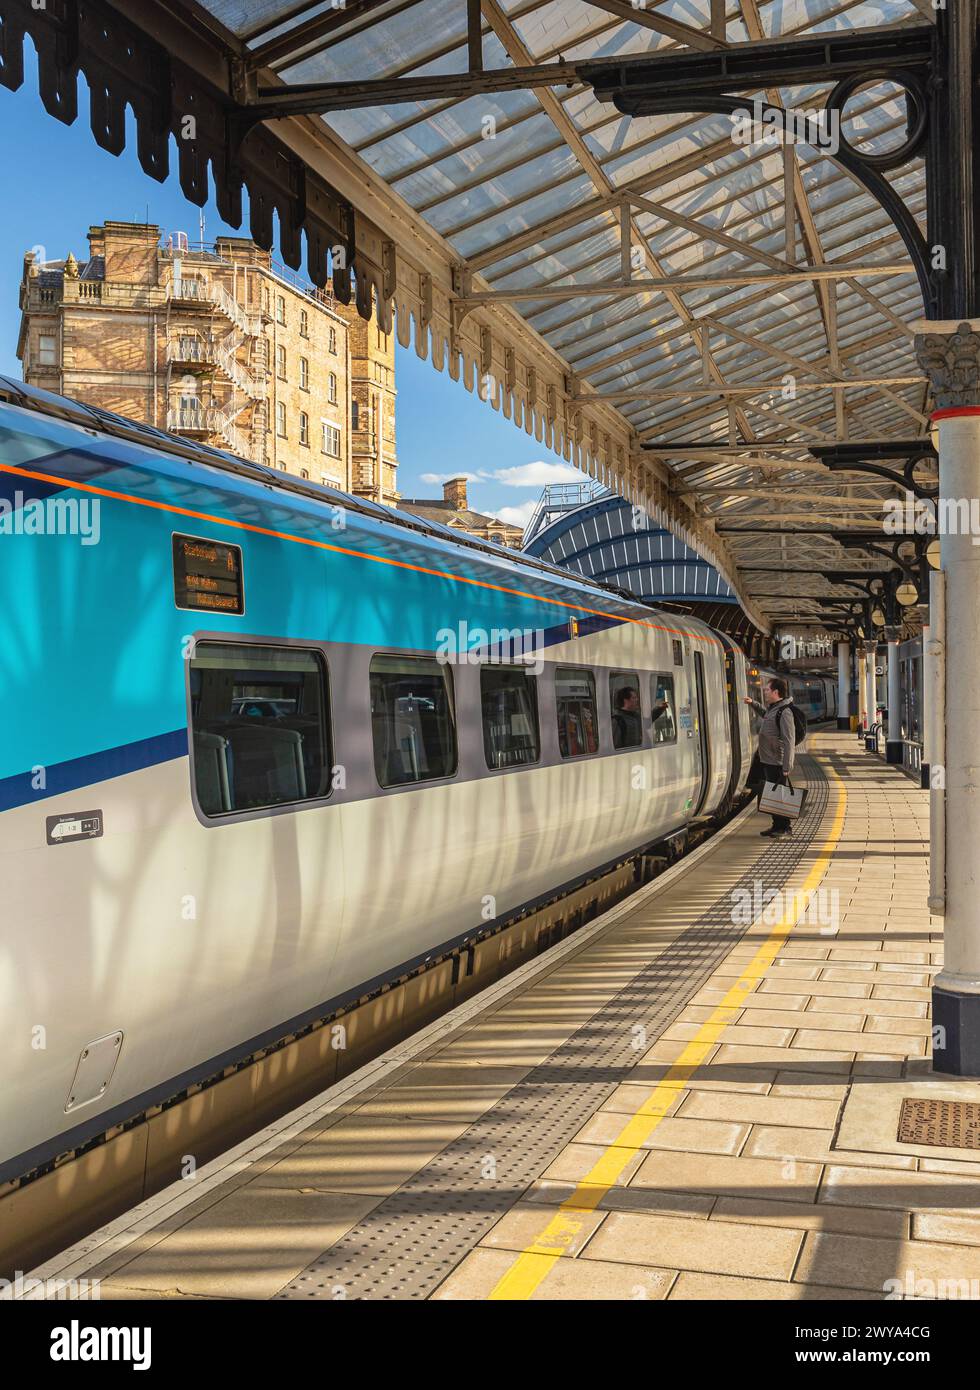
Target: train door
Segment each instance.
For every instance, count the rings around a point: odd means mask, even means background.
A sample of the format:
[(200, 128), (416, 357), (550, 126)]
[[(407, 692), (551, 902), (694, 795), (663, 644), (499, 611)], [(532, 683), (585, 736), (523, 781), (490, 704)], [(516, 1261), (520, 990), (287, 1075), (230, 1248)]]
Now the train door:
[(698, 816), (706, 798), (711, 778), (711, 753), (709, 736), (708, 713), (703, 655), (699, 650), (693, 653), (695, 676), (695, 736), (699, 754), (701, 779), (700, 788), (692, 812), (692, 816)]
[(736, 649), (729, 638), (722, 633), (721, 638), (725, 654), (725, 678), (728, 701), (729, 723), (732, 762), (731, 769), (731, 777), (725, 799), (733, 798), (739, 785), (742, 768), (742, 713), (743, 707), (739, 690)]

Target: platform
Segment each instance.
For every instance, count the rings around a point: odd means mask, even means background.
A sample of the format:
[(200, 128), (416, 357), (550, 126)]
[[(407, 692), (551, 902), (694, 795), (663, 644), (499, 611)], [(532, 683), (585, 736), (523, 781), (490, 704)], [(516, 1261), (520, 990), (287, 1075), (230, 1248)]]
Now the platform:
[(102, 1299), (880, 1299), (888, 1297), (980, 1297), (980, 1150), (898, 1140), (899, 1109), (906, 1099), (980, 1100), (980, 1086), (930, 1072), (929, 984), (941, 960), (941, 920), (927, 913), (928, 813), (926, 792), (861, 749), (852, 735), (816, 733), (802, 768), (811, 786), (807, 809), (790, 840), (759, 839), (763, 821), (751, 808), (661, 877), (582, 930), (288, 1116), (33, 1272), (50, 1279), (99, 1280)]

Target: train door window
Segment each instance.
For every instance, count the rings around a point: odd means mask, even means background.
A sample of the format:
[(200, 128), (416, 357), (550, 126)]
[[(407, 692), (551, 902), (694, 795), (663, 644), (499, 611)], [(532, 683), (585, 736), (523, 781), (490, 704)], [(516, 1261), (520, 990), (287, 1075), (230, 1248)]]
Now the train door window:
[(612, 737), (614, 748), (625, 748), (641, 746), (643, 742), (643, 726), (641, 713), (639, 677), (633, 673), (612, 673), (609, 678)]
[(327, 680), (325, 662), (317, 652), (290, 647), (236, 645), (198, 641), (190, 665), (191, 727), (195, 784), (199, 808), (208, 817), (322, 798), (330, 791), (332, 758), (329, 734)]
[(379, 655), (372, 658), (370, 670), (370, 690), (375, 769), (380, 786), (390, 787), (449, 777), (456, 773), (457, 750), (450, 671), (446, 665), (434, 659)]
[(598, 724), (595, 679), (591, 671), (574, 668), (557, 668), (555, 674), (555, 684), (560, 755), (565, 758), (594, 754), (598, 751)]
[(483, 737), (487, 768), (498, 769), (537, 763), (540, 756), (540, 736), (539, 732), (536, 676), (520, 667), (491, 666), (481, 667), (481, 690)]
[(676, 731), (674, 679), (671, 675), (656, 673), (651, 678), (652, 731), (655, 744), (674, 743), (677, 737)]
[(757, 736), (761, 725), (763, 715), (757, 707), (764, 704), (762, 675), (758, 668), (753, 666), (747, 670), (747, 691), (754, 703), (749, 708), (749, 727), (751, 736)]

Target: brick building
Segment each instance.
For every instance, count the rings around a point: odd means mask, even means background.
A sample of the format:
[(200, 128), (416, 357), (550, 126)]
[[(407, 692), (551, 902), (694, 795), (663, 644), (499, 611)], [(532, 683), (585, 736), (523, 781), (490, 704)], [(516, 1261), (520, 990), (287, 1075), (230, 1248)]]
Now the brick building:
[(401, 499), (398, 504), (400, 510), (412, 513), (426, 519), (431, 519), (479, 538), (491, 540), (516, 549), (520, 548), (523, 535), (522, 528), (468, 508), (467, 483), (465, 477), (457, 477), (443, 483), (443, 498)]
[(27, 382), (229, 450), (244, 457), (385, 502), (396, 500), (394, 342), (330, 294), (305, 285), (247, 238), (221, 237), (211, 246), (191, 248), (181, 233), (161, 241), (160, 228), (151, 224), (110, 222), (90, 228), (88, 259), (39, 262), (32, 252), (25, 256), (20, 295), (22, 318), (17, 350)]
[(388, 502), (397, 496), (397, 467), (395, 421), (396, 394), (393, 334), (385, 334), (376, 318), (366, 321), (352, 307), (348, 315), (351, 387), (351, 464), (355, 490), (374, 495), (370, 490), (373, 480), (380, 479), (382, 484), (381, 500)]

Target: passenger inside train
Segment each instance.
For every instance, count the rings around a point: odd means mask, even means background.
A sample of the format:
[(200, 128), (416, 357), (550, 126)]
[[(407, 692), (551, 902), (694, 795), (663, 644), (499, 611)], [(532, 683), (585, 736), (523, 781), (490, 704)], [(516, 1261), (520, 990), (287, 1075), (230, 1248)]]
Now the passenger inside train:
[(642, 730), (638, 684), (623, 685), (614, 695), (613, 740), (615, 748), (637, 746), (642, 743)]

